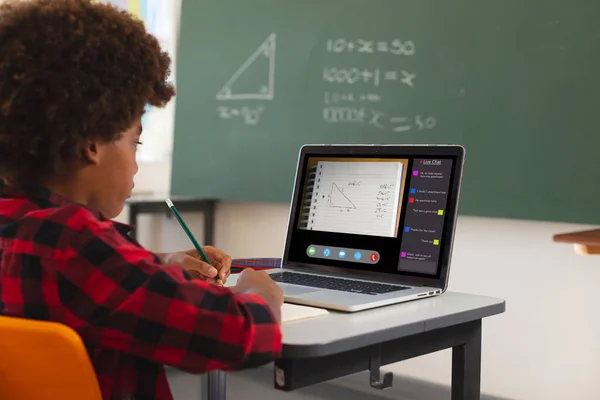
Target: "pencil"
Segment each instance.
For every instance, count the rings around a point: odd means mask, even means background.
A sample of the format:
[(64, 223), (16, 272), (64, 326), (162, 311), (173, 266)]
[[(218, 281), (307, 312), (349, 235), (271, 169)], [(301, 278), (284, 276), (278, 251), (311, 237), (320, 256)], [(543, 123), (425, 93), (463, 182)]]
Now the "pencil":
[[(167, 205), (170, 209), (176, 218), (186, 234), (203, 260), (203, 261), (212, 266), (212, 264), (203, 250), (181, 217), (179, 213), (171, 200), (168, 198), (165, 200)], [(222, 280), (217, 277), (216, 280), (222, 284)]]

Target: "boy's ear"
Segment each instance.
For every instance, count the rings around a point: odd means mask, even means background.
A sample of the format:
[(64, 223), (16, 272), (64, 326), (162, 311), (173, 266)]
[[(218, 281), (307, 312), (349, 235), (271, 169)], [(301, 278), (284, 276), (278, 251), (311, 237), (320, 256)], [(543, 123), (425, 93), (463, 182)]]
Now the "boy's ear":
[(91, 164), (97, 165), (100, 161), (100, 147), (98, 143), (96, 142), (90, 142), (84, 146), (83, 151), (83, 156), (85, 160)]

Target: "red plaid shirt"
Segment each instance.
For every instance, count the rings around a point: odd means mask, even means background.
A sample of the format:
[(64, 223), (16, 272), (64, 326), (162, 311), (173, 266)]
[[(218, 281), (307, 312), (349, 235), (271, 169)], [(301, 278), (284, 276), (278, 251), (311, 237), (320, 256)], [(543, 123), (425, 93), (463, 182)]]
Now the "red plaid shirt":
[(257, 296), (246, 294), (233, 294), (230, 289), (192, 279), (181, 267), (161, 265), (156, 255), (145, 250), (126, 234), (132, 228), (107, 219), (96, 211), (71, 202), (44, 188), (37, 187), (19, 191), (0, 186), (0, 314), (40, 320), (56, 321), (70, 326), (82, 337), (93, 363), (104, 399), (172, 399), (163, 363), (191, 373), (202, 373), (212, 370), (233, 370), (264, 365), (281, 355), (281, 332), (265, 302)]

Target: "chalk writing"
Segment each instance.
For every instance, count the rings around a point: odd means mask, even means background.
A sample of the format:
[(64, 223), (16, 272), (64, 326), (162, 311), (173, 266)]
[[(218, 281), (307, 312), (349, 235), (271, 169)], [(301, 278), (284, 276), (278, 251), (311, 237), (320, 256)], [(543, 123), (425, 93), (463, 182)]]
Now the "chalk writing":
[(384, 71), (384, 79), (387, 81), (399, 81), (404, 84), (410, 87), (413, 87), (415, 83), (414, 82), (416, 79), (416, 73), (411, 73), (405, 70), (399, 71)]
[(323, 108), (323, 118), (325, 122), (330, 124), (339, 123), (361, 124), (364, 123), (374, 126), (380, 129), (388, 129), (399, 133), (414, 130), (421, 131), (433, 129), (436, 125), (436, 119), (431, 116), (424, 116), (418, 115), (413, 117), (388, 115), (384, 112), (379, 111), (362, 107), (327, 106)]
[(417, 116), (415, 122), (417, 125), (419, 130), (428, 129), (433, 129), (436, 125), (436, 119), (432, 117), (425, 117)]
[(367, 111), (365, 108), (343, 107), (325, 107), (323, 110), (323, 119), (328, 123), (364, 123), (367, 115)]
[(372, 115), (370, 120), (369, 123), (379, 128), (384, 128), (384, 124), (383, 126), (380, 122), (380, 120), (384, 115), (385, 117), (385, 113), (380, 112), (372, 110), (371, 111)]
[[(349, 124), (364, 125), (382, 131), (390, 131), (396, 133), (432, 131), (439, 123), (434, 116), (409, 113), (396, 113), (386, 107), (382, 94), (378, 93), (379, 88), (403, 88), (407, 93), (417, 89), (422, 78), (409, 66), (400, 65), (396, 68), (384, 68), (369, 62), (368, 66), (356, 61), (358, 57), (352, 57), (354, 65), (323, 66), (321, 80), (332, 86), (333, 90), (327, 89), (324, 93), (322, 115), (324, 122), (328, 124)], [(376, 40), (372, 38), (359, 37), (357, 38), (331, 38), (325, 42), (325, 51), (333, 57), (337, 54), (354, 53), (368, 57), (372, 54), (375, 60), (381, 60), (383, 54), (402, 56), (416, 56), (416, 43), (410, 39), (394, 38), (387, 40)]]
[(364, 83), (371, 84), (376, 87), (380, 86), (382, 78), (387, 81), (394, 81), (412, 88), (415, 87), (416, 73), (410, 72), (406, 70), (401, 70), (383, 71), (378, 68), (373, 69), (354, 67), (347, 68), (329, 67), (323, 67), (323, 80), (328, 83), (345, 84), (353, 85), (359, 83)]
[(381, 96), (377, 94), (369, 93), (370, 94), (361, 95), (360, 98), (362, 101), (377, 102), (381, 101)]
[(325, 67), (323, 70), (323, 80), (330, 83), (347, 84), (351, 85), (359, 82), (364, 83), (371, 83), (375, 86), (379, 86), (380, 74), (379, 69), (372, 70), (353, 67), (349, 68)]
[(360, 53), (364, 54), (385, 53), (402, 56), (411, 56), (415, 55), (416, 51), (415, 43), (411, 40), (394, 39), (389, 41), (378, 41), (360, 38), (355, 40), (349, 40), (341, 38), (336, 39), (331, 39), (326, 41), (326, 49), (328, 53)]
[(381, 95), (374, 93), (367, 93), (337, 92), (332, 92), (326, 91), (324, 94), (324, 103), (327, 104), (350, 103), (359, 102), (377, 102), (381, 101)]
[(260, 105), (256, 107), (251, 107), (243, 106), (238, 108), (234, 107), (228, 107), (222, 106), (217, 108), (218, 114), (221, 119), (230, 119), (239, 118), (243, 120), (244, 124), (249, 125), (256, 125), (259, 123), (260, 117), (264, 110), (264, 106)]

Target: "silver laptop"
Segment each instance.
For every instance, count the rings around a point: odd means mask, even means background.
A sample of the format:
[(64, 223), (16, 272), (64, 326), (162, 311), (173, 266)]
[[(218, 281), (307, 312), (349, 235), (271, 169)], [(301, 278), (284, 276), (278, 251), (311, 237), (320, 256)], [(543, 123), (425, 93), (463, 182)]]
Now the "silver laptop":
[(460, 145), (305, 145), (300, 150), (284, 251), (281, 268), (270, 270), (270, 275), (282, 288), (286, 302), (351, 312), (438, 295), (447, 289), (465, 151)]

